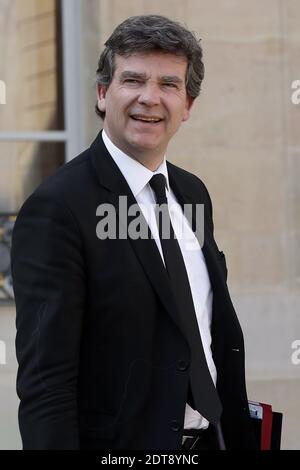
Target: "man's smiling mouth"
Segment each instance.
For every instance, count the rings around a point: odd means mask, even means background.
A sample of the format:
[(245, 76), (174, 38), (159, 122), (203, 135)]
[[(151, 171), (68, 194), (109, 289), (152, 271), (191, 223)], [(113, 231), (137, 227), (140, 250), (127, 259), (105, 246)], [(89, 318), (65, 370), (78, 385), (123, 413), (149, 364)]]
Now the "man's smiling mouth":
[(162, 118), (155, 116), (149, 116), (137, 114), (133, 114), (129, 116), (136, 121), (148, 123), (152, 123), (153, 124), (158, 123), (162, 121)]

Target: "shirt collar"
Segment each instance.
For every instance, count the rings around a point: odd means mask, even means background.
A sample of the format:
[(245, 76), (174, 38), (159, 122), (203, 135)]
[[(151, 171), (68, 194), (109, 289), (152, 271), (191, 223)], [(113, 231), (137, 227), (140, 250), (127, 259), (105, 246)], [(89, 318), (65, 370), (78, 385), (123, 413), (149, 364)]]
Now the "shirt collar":
[(167, 189), (169, 190), (169, 184), (168, 173), (165, 156), (160, 166), (153, 172), (136, 160), (126, 154), (114, 145), (103, 128), (102, 135), (103, 141), (110, 154), (122, 173), (126, 180), (135, 198), (140, 193), (149, 182), (154, 174), (161, 173), (165, 176)]

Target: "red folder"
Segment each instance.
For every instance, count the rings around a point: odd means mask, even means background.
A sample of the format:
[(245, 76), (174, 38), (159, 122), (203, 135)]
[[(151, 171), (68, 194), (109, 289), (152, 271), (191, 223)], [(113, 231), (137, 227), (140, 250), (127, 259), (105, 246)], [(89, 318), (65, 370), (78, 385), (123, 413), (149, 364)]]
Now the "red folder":
[(260, 450), (271, 450), (280, 449), (281, 434), (282, 420), (282, 413), (274, 412), (272, 410), (272, 405), (259, 402), (249, 401), (249, 407), (250, 415), (253, 421), (255, 432), (260, 443)]

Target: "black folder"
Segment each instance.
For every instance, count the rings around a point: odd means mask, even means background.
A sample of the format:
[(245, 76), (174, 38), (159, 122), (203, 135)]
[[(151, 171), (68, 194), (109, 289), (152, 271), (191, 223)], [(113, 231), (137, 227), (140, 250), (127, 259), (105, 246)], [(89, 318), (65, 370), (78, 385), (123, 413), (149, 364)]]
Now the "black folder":
[(261, 402), (257, 402), (249, 401), (249, 406), (250, 414), (253, 424), (255, 434), (261, 450), (280, 450), (281, 442), (282, 424), (283, 414), (280, 412), (276, 412), (272, 410), (272, 406)]

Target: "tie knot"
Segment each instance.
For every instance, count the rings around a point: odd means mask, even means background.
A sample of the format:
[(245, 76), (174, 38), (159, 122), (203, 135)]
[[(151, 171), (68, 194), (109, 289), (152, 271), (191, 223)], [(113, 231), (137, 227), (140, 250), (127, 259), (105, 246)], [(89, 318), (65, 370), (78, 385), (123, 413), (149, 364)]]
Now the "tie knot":
[(149, 183), (155, 194), (157, 203), (160, 204), (167, 203), (166, 191), (165, 190), (166, 184), (166, 180), (164, 175), (160, 173), (154, 175), (149, 182)]

